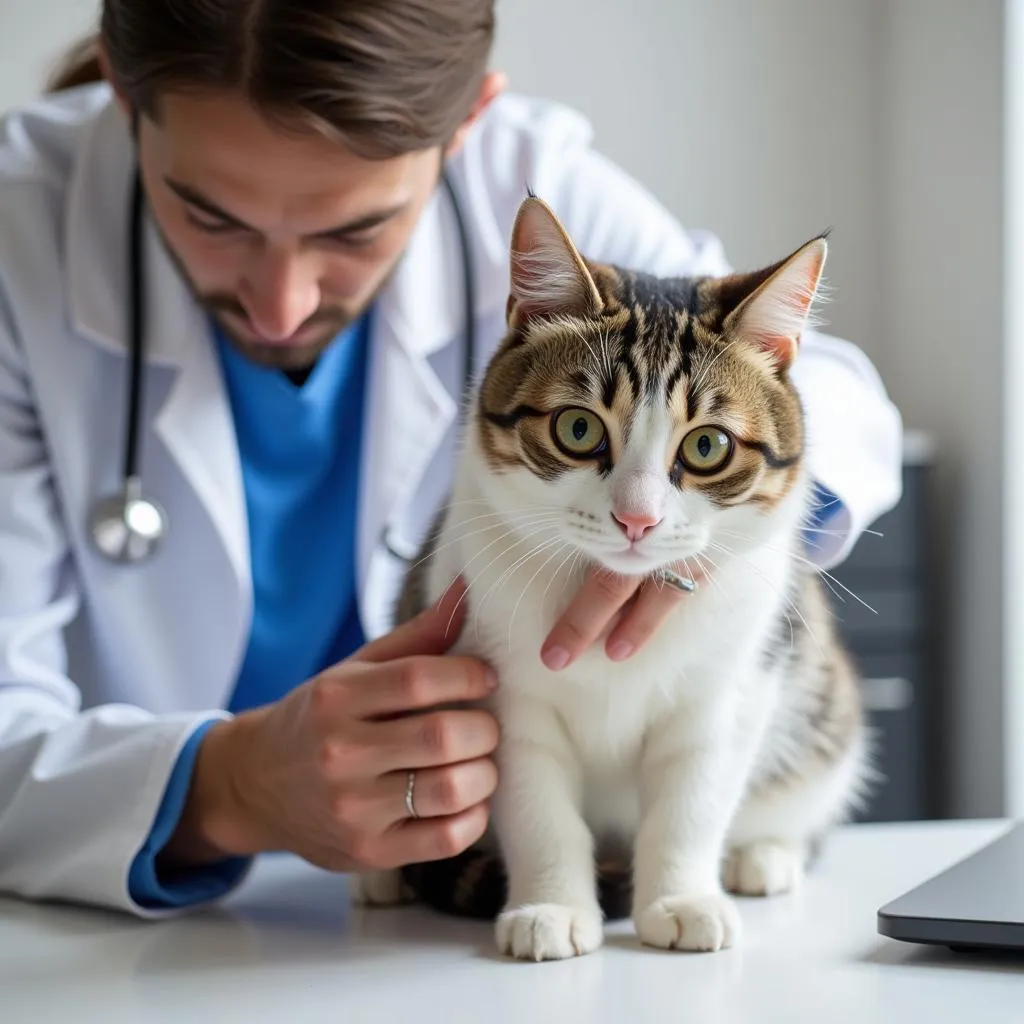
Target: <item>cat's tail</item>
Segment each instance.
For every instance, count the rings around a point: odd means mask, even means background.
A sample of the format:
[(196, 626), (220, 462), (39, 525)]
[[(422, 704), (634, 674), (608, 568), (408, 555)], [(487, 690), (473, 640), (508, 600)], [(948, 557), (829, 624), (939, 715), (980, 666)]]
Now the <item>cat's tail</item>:
[[(472, 847), (453, 858), (405, 866), (402, 870), (403, 878), (413, 891), (415, 899), (442, 913), (454, 916), (494, 920), (504, 908), (507, 897), (507, 879), (501, 858), (494, 852), (477, 847)], [(598, 868), (598, 898), (606, 920), (618, 920), (630, 916), (632, 899), (632, 876), (627, 867), (609, 865)]]

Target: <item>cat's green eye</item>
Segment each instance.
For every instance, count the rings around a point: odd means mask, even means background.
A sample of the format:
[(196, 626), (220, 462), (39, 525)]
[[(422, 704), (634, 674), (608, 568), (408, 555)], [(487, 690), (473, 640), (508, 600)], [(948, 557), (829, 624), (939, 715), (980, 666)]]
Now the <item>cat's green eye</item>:
[(553, 419), (552, 428), (553, 438), (560, 449), (568, 455), (575, 458), (589, 458), (602, 453), (607, 447), (607, 432), (602, 420), (595, 414), (583, 408), (568, 408), (556, 414)]
[(687, 469), (698, 474), (707, 474), (720, 470), (731, 457), (733, 450), (732, 438), (718, 427), (699, 427), (687, 434), (679, 448), (679, 456)]

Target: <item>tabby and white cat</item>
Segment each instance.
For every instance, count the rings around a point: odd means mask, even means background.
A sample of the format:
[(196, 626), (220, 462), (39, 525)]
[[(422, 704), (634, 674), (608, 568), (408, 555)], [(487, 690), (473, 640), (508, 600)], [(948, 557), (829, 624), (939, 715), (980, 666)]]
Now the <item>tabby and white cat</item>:
[[(436, 600), (460, 573), (468, 584), (469, 615), (454, 652), (478, 655), (496, 667), (501, 685), (491, 703), (501, 723), (499, 787), (492, 804), (492, 831), (480, 848), (462, 857), (406, 872), (418, 896), (435, 905), (471, 914), (484, 880), (494, 884), (498, 947), (518, 959), (558, 959), (593, 951), (602, 943), (603, 921), (595, 864), (624, 851), (632, 874), (632, 915), (640, 941), (655, 947), (714, 951), (739, 939), (740, 917), (726, 890), (751, 896), (785, 892), (798, 884), (811, 848), (823, 831), (848, 812), (865, 779), (867, 761), (857, 679), (836, 637), (816, 573), (800, 552), (814, 494), (805, 469), (802, 405), (788, 376), (819, 285), (827, 243), (818, 237), (781, 262), (754, 273), (699, 279), (658, 279), (584, 259), (547, 205), (530, 196), (515, 221), (507, 335), (487, 368), (471, 414), (452, 497), (400, 602), (401, 620)], [(550, 672), (539, 659), (543, 639), (593, 564), (624, 575), (653, 576), (664, 567), (710, 571), (648, 645), (626, 661), (612, 662), (599, 642), (564, 672)], [(393, 902), (404, 888), (394, 874), (374, 873), (359, 880), (364, 900)]]

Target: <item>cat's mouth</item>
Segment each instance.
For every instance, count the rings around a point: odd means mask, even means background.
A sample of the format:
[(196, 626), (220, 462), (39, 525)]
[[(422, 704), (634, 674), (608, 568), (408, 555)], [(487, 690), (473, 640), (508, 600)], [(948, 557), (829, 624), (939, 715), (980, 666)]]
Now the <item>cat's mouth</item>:
[(649, 574), (693, 555), (695, 550), (665, 552), (661, 551), (653, 552), (643, 550), (643, 547), (634, 544), (627, 548), (615, 550), (604, 549), (592, 551), (592, 556), (613, 572), (629, 576), (640, 576)]
[(634, 546), (618, 553), (613, 556), (615, 560), (635, 569), (640, 572), (647, 572), (659, 567), (661, 559), (655, 559), (639, 550)]

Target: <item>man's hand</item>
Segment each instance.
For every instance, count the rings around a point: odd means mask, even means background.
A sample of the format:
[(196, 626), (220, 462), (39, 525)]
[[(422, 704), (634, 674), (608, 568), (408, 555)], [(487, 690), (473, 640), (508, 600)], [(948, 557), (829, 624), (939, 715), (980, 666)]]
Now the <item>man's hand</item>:
[[(495, 686), (493, 671), (479, 660), (445, 655), (461, 628), (461, 618), (452, 613), (462, 594), (461, 584), (451, 589), (442, 603), (291, 692), (279, 702), (213, 726), (202, 743), (184, 816), (161, 860), (186, 863), (285, 849), (330, 870), (381, 869), (456, 855), (481, 837), (487, 824), (486, 801), (495, 789), (498, 773), (490, 756), (498, 743), (498, 726), (491, 715), (478, 709), (434, 710), (436, 706), (484, 698)], [(404, 803), (408, 771), (416, 770), (414, 806), (419, 818), (410, 819)]]
[[(620, 576), (603, 569), (591, 569), (578, 593), (548, 635), (541, 651), (542, 662), (552, 671), (560, 671), (572, 663), (612, 625), (604, 645), (607, 656), (614, 661), (625, 661), (644, 646), (687, 595), (670, 586), (659, 584), (647, 578)], [(699, 583), (707, 576), (695, 569), (680, 569), (682, 575)]]

